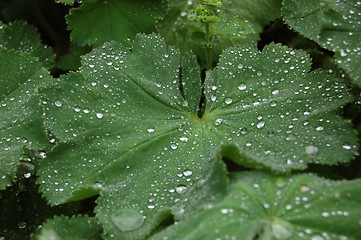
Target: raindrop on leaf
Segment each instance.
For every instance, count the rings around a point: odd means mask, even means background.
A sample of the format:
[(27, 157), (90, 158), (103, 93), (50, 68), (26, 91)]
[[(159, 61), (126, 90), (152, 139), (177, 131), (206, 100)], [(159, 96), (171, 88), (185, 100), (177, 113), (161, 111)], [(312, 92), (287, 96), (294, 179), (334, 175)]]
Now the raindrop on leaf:
[(137, 210), (135, 209), (121, 209), (115, 213), (112, 214), (111, 217), (112, 222), (117, 226), (119, 230), (124, 231), (132, 231), (138, 229), (143, 225), (144, 221), (143, 215)]

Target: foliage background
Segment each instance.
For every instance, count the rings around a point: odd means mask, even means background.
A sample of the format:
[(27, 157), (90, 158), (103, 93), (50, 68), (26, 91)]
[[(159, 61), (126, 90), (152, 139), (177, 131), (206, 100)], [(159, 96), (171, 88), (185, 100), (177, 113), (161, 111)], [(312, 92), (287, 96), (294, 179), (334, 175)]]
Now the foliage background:
[[(1, 145), (0, 239), (214, 239), (361, 239), (361, 233), (361, 166), (358, 147), (360, 125), (360, 49), (361, 3), (355, 0), (329, 1), (260, 0), (256, 1), (214, 0), (185, 1), (137, 0), (87, 0), (81, 1), (1, 0), (0, 5), (0, 32), (1, 128)], [(218, 109), (227, 113), (246, 101), (256, 102), (255, 95), (242, 100), (233, 90), (242, 88), (244, 81), (233, 83), (228, 78), (229, 71), (237, 75), (237, 80), (250, 78), (247, 87), (266, 99), (272, 99), (265, 90), (292, 86), (292, 94), (301, 90), (300, 96), (289, 96), (300, 105), (281, 105), (288, 101), (282, 91), (276, 108), (266, 107), (253, 114), (233, 115), (228, 119), (211, 111)], [(174, 138), (153, 137), (152, 132), (166, 135), (177, 124), (182, 125), (182, 134), (174, 137), (188, 145), (176, 145), (178, 153), (166, 155), (171, 160), (170, 167), (153, 169), (143, 158), (154, 153), (136, 146), (133, 154), (119, 159), (119, 152), (99, 150), (92, 136), (106, 135), (104, 145), (119, 149), (133, 149), (132, 144), (155, 139), (151, 149), (164, 148)], [(135, 116), (138, 120), (152, 115), (157, 108), (157, 118), (139, 121), (133, 120), (123, 125), (109, 122), (106, 129), (97, 120), (77, 119), (72, 105), (85, 101), (101, 112), (111, 104), (108, 98), (123, 100), (113, 92), (123, 91), (128, 100), (126, 110), (118, 119)], [(314, 110), (308, 121), (316, 125), (318, 115), (332, 122), (323, 133), (314, 133), (305, 126), (294, 134), (295, 144), (280, 140), (277, 147), (277, 131), (292, 122), (272, 121), (286, 110), (291, 112), (301, 108)], [(278, 86), (267, 82), (277, 69), (284, 72), (286, 64), (275, 65), (273, 52), (280, 53), (279, 57), (297, 59), (295, 72), (281, 74), (288, 82)], [(242, 135), (241, 123), (275, 132), (267, 139), (255, 131), (247, 134), (245, 140), (234, 139), (223, 129), (217, 137), (217, 124), (222, 128), (226, 122)], [(174, 190), (181, 196), (174, 200), (145, 196), (154, 192), (148, 186), (152, 181), (162, 189), (169, 182), (176, 182)], [(117, 168), (134, 167), (135, 171), (116, 177), (117, 171), (88, 174), (117, 158)], [(115, 79), (134, 78), (137, 84), (158, 100), (154, 102), (133, 86), (103, 77), (110, 72)], [(89, 92), (78, 86), (86, 83), (104, 85), (118, 84), (112, 93), (102, 91)], [(74, 159), (92, 158), (107, 156), (101, 164), (73, 165)], [(192, 131), (199, 125), (183, 121), (189, 117), (196, 122), (206, 118), (209, 130)], [(287, 167), (287, 153), (305, 161)], [(250, 152), (240, 144), (249, 144), (246, 140), (252, 140), (254, 146), (264, 146)], [(188, 185), (188, 175), (204, 180), (200, 185)], [(179, 115), (179, 110), (185, 112), (175, 124), (166, 117)], [(191, 143), (199, 134), (203, 143), (192, 148)], [(127, 69), (117, 75), (116, 70), (123, 67), (118, 58), (124, 59)], [(268, 148), (276, 153), (272, 160), (264, 155)], [(77, 137), (66, 131), (69, 127), (78, 131)], [(261, 71), (241, 72), (244, 66)], [(67, 188), (58, 192), (64, 182), (75, 188)], [(164, 93), (159, 94), (155, 81), (162, 86)], [(249, 58), (237, 59), (237, 54), (248, 54)], [(120, 129), (127, 129), (120, 132), (124, 139), (113, 135)], [(311, 210), (306, 210), (309, 198), (313, 203)], [(304, 83), (311, 89), (302, 95)], [(156, 103), (172, 104), (172, 110)], [(181, 83), (170, 84), (170, 79), (179, 79)], [(316, 195), (304, 195), (310, 188)], [(178, 103), (173, 97), (177, 95), (183, 100)], [(330, 90), (318, 90), (316, 84)], [(79, 98), (70, 97), (73, 90)], [(326, 144), (330, 144), (332, 150), (327, 152)], [(55, 99), (54, 105), (44, 103)], [(145, 211), (136, 210), (144, 204)], [(200, 159), (205, 162), (193, 166)], [(214, 86), (219, 87), (214, 96)]]

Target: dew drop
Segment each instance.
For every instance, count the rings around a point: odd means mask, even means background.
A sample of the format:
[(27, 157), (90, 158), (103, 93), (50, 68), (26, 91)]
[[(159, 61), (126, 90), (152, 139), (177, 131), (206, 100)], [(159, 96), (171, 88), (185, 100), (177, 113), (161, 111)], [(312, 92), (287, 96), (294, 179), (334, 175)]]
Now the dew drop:
[(353, 147), (349, 144), (348, 143), (344, 143), (342, 147), (343, 149), (347, 150), (351, 150), (352, 148)]
[(100, 119), (103, 118), (103, 114), (101, 113), (96, 113), (96, 117)]
[(187, 191), (187, 187), (183, 185), (180, 185), (175, 188), (175, 189), (178, 194), (183, 194)]
[(138, 229), (143, 225), (144, 221), (143, 215), (137, 210), (135, 209), (120, 209), (111, 215), (111, 219), (113, 223), (117, 226), (119, 230), (124, 231), (132, 231)]
[(284, 187), (286, 184), (286, 179), (283, 177), (276, 177), (274, 181), (275, 181), (275, 185), (280, 188)]
[(20, 230), (21, 229), (24, 229), (25, 228), (27, 224), (24, 222), (20, 222), (18, 226)]
[(240, 133), (244, 135), (247, 134), (247, 128), (241, 128), (240, 131)]
[(177, 149), (178, 146), (175, 144), (171, 144), (171, 149), (173, 149), (173, 150)]
[(216, 101), (217, 97), (214, 95), (211, 96), (211, 100), (212, 102)]
[(24, 176), (26, 178), (30, 178), (31, 174), (32, 173), (25, 173)]
[(73, 110), (76, 112), (80, 112), (82, 110), (78, 107), (74, 107)]
[(179, 137), (180, 141), (184, 142), (188, 142), (188, 138), (186, 137), (180, 137), (180, 139)]
[(244, 84), (240, 84), (238, 87), (238, 89), (242, 91), (246, 89), (248, 87)]
[(318, 152), (318, 148), (312, 145), (308, 146), (305, 147), (305, 152), (308, 154), (316, 154)]
[(289, 222), (278, 219), (277, 219), (273, 221), (272, 226), (272, 232), (274, 237), (279, 240), (286, 240), (291, 238), (293, 234), (293, 227)]
[(273, 90), (272, 93), (273, 95), (277, 95), (281, 92), (280, 91), (276, 89), (277, 90)]
[(277, 106), (277, 102), (276, 101), (272, 101), (270, 104), (271, 107), (273, 107)]
[(37, 151), (39, 152), (36, 152), (35, 156), (39, 158), (43, 158), (42, 159), (46, 157), (46, 153), (42, 151)]
[(62, 106), (62, 102), (60, 101), (56, 101), (55, 104), (55, 106), (60, 107)]
[(221, 125), (221, 124), (223, 120), (224, 119), (219, 118), (215, 120), (214, 124), (217, 126)]
[(147, 132), (150, 133), (154, 133), (155, 131), (155, 129), (154, 128), (151, 128), (147, 129)]
[(263, 128), (265, 126), (265, 122), (261, 121), (257, 123), (256, 127), (259, 129)]
[(316, 126), (315, 130), (316, 128), (316, 131), (323, 131), (324, 129), (324, 127), (320, 125)]
[(226, 98), (225, 101), (226, 104), (231, 104), (233, 100), (230, 98)]
[(183, 173), (184, 176), (188, 177), (192, 175), (192, 171), (190, 170), (185, 170)]
[(309, 187), (306, 185), (301, 185), (300, 188), (300, 192), (304, 193), (305, 192), (309, 191)]

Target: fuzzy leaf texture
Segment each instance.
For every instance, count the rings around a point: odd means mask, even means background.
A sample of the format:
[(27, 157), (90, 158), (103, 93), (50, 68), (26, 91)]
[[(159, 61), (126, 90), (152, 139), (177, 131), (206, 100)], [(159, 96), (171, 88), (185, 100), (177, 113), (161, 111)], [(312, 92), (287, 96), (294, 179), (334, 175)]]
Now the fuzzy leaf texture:
[(49, 74), (36, 59), (28, 54), (23, 54), (13, 50), (0, 49), (0, 82), (1, 86), (0, 95), (0, 147), (1, 151), (0, 160), (0, 189), (5, 189), (5, 187), (10, 185), (15, 175), (18, 162), (23, 156), (23, 147), (35, 150), (39, 150), (44, 148), (48, 142), (48, 139), (43, 128), (42, 112), (37, 91), (37, 87), (45, 85), (51, 78)]
[(33, 56), (38, 58), (42, 62), (43, 66), (49, 69), (53, 64), (55, 56), (51, 48), (41, 43), (40, 36), (36, 29), (32, 26), (22, 21), (17, 21), (8, 24), (4, 24), (0, 22), (0, 48), (11, 49), (29, 53)]
[(130, 45), (130, 41), (134, 38), (137, 33), (152, 33), (155, 29), (156, 19), (162, 15), (165, 7), (165, 5), (162, 0), (154, 0), (150, 1), (144, 0), (131, 1), (123, 0), (110, 0), (106, 1), (100, 0), (87, 0), (82, 3), (81, 6), (72, 9), (66, 18), (68, 25), (71, 30), (71, 37), (76, 43), (82, 46), (88, 44), (95, 46), (98, 46), (108, 41), (115, 41)]
[(235, 48), (225, 51), (217, 68), (207, 73), (205, 85), (206, 107), (202, 117), (198, 118), (198, 108), (202, 90), (199, 70), (194, 57), (189, 55), (180, 63), (180, 52), (166, 46), (160, 37), (153, 35), (138, 35), (131, 51), (118, 43), (109, 43), (85, 56), (81, 69), (75, 73), (71, 73), (56, 80), (52, 86), (42, 89), (46, 124), (61, 143), (49, 154), (39, 170), (41, 190), (50, 203), (56, 204), (100, 194), (96, 211), (106, 233), (116, 238), (137, 239), (142, 238), (150, 232), (171, 213), (179, 220), (207, 202), (210, 195), (216, 200), (223, 196), (227, 185), (225, 172), (219, 159), (221, 153), (238, 163), (253, 167), (266, 168), (287, 172), (293, 169), (303, 169), (310, 163), (334, 164), (351, 160), (356, 150), (358, 142), (349, 124), (332, 112), (350, 99), (347, 88), (339, 79), (320, 71), (310, 73), (310, 59), (305, 53), (274, 44), (267, 46), (261, 54), (256, 48)]
[(285, 21), (290, 27), (318, 43), (323, 47), (334, 52), (337, 64), (348, 73), (355, 83), (361, 86), (361, 10), (361, 1), (351, 0), (333, 0), (329, 1), (317, 0), (307, 1), (289, 0), (285, 0), (283, 4), (282, 13)]
[(86, 216), (77, 216), (69, 219), (69, 218), (62, 216), (57, 216), (52, 219), (50, 219), (44, 223), (39, 232), (32, 237), (33, 240), (57, 240), (63, 239), (86, 240), (98, 240), (102, 239), (101, 234), (101, 228), (94, 218)]
[(361, 238), (360, 221), (361, 204), (359, 200), (361, 196), (360, 180), (348, 181), (331, 181), (312, 175), (296, 175), (288, 177), (279, 176), (263, 173), (249, 172), (238, 174), (237, 179), (232, 185), (232, 189), (225, 199), (213, 206), (175, 225), (152, 237), (151, 240), (184, 239), (190, 240), (205, 239), (240, 239), (249, 240), (253, 239), (266, 240), (297, 240), (308, 239), (312, 240), (331, 239), (341, 239), (356, 240)]

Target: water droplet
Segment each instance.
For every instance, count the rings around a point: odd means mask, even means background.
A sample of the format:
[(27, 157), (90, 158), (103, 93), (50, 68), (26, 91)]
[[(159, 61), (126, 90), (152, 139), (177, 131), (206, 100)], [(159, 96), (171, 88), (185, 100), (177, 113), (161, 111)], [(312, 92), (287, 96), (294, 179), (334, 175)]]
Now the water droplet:
[(25, 228), (27, 224), (24, 222), (20, 222), (18, 226), (20, 230), (21, 229), (24, 229)]
[(191, 176), (192, 175), (192, 171), (191, 170), (187, 170), (183, 172), (183, 175), (187, 177)]
[(277, 102), (276, 101), (272, 101), (270, 104), (271, 107), (273, 107), (277, 106)]
[(231, 104), (233, 100), (230, 98), (226, 98), (225, 101), (226, 104)]
[(318, 148), (312, 145), (308, 146), (305, 147), (305, 152), (308, 154), (316, 154), (318, 152)]
[(272, 232), (274, 237), (279, 240), (286, 240), (291, 238), (293, 234), (293, 227), (289, 222), (279, 219), (277, 219), (273, 221), (272, 226)]
[(309, 187), (306, 185), (301, 185), (300, 188), (300, 192), (304, 193), (305, 192), (309, 191)]
[(275, 185), (280, 188), (284, 187), (286, 184), (286, 179), (283, 177), (276, 177), (274, 181), (275, 181)]
[(103, 118), (103, 114), (101, 113), (96, 113), (96, 117), (100, 119)]
[(243, 68), (243, 64), (239, 64), (238, 67), (238, 69), (242, 69)]
[(183, 185), (180, 185), (175, 188), (175, 189), (178, 194), (183, 194), (187, 191), (187, 187)]
[(36, 155), (35, 153), (36, 157), (41, 158), (42, 158), (42, 159), (46, 157), (46, 153), (42, 151), (38, 151), (37, 153), (36, 151)]
[(351, 150), (352, 148), (353, 147), (349, 144), (348, 143), (344, 143), (342, 147), (343, 149), (347, 150)]
[(151, 128), (147, 129), (148, 134), (149, 133), (151, 133), (155, 132), (155, 129), (154, 128)]
[(177, 149), (178, 146), (175, 144), (171, 144), (171, 149), (173, 149), (173, 150)]
[(80, 112), (82, 110), (78, 107), (74, 107), (73, 110), (76, 112)]
[(25, 173), (24, 176), (26, 178), (30, 178), (31, 174), (32, 173)]
[(60, 101), (56, 101), (55, 104), (55, 106), (60, 107), (62, 106), (62, 102)]
[(188, 142), (188, 138), (186, 137), (180, 137), (180, 139), (179, 137), (180, 141), (184, 142)]
[(265, 126), (265, 122), (261, 121), (257, 123), (256, 127), (259, 129), (264, 127)]
[(244, 135), (247, 134), (247, 128), (241, 128), (240, 131), (240, 133)]
[(215, 120), (214, 124), (217, 126), (221, 125), (221, 124), (223, 120), (224, 119), (219, 118)]
[(240, 84), (238, 87), (239, 91), (240, 89), (241, 91), (246, 89), (248, 87), (244, 84)]
[(214, 101), (212, 102), (216, 101), (217, 97), (214, 95), (211, 96), (211, 101)]
[(315, 130), (316, 128), (316, 131), (323, 131), (324, 129), (324, 127), (320, 125), (316, 126)]
[(273, 90), (272, 93), (273, 95), (277, 95), (281, 92), (280, 91), (276, 89), (277, 90)]
[(143, 215), (137, 210), (135, 209), (121, 209), (111, 215), (111, 219), (114, 224), (122, 231), (132, 231), (138, 229), (143, 225), (144, 221)]
[(83, 112), (87, 114), (88, 112), (89, 114), (90, 110), (89, 108), (85, 108), (84, 110), (83, 108)]

